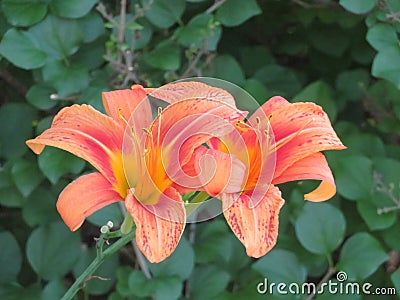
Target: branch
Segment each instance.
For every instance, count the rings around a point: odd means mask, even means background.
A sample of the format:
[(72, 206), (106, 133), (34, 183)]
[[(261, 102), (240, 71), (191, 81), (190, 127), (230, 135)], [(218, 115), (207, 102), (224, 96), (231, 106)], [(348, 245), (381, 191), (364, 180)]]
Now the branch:
[(126, 0), (121, 0), (121, 5), (120, 18), (120, 22), (118, 28), (118, 41), (121, 45), (124, 41), (125, 21), (126, 17), (126, 4), (127, 6)]
[(213, 12), (226, 2), (226, 0), (218, 0), (220, 1), (216, 1), (213, 5), (209, 7), (206, 11), (207, 14), (211, 14)]
[[(129, 233), (122, 237), (104, 251), (102, 248), (104, 244), (105, 238), (108, 238), (107, 233), (101, 235), (97, 245), (98, 249), (99, 249), (98, 254), (94, 260), (86, 269), (76, 280), (73, 284), (64, 295), (61, 300), (69, 300), (73, 299), (77, 292), (82, 288), (86, 281), (92, 277), (92, 275), (104, 261), (107, 258), (116, 252), (124, 246), (134, 238), (136, 230), (134, 229)], [(111, 235), (118, 232), (110, 232)]]
[(23, 85), (15, 78), (12, 75), (8, 70), (4, 68), (0, 68), (0, 78), (13, 88), (13, 90), (22, 96), (25, 97), (26, 93), (27, 93), (28, 89)]
[(112, 15), (108, 14), (104, 5), (100, 2), (97, 6), (96, 9), (102, 16), (102, 17), (108, 21), (113, 24), (114, 27), (118, 28), (119, 25), (115, 20)]
[[(319, 291), (322, 285), (323, 284), (327, 282), (336, 271), (336, 268), (330, 266), (327, 272), (317, 285), (316, 290), (317, 291)], [(314, 298), (315, 294), (311, 294), (304, 300), (312, 300)]]
[(333, 8), (342, 9), (340, 5), (338, 3), (334, 2), (324, 2), (319, 0), (315, 0), (311, 2), (307, 2), (302, 0), (290, 0), (294, 3), (299, 5), (304, 8), (308, 9), (315, 8), (324, 8), (329, 7)]
[(200, 59), (206, 52), (205, 48), (203, 46), (197, 53), (193, 60), (190, 63), (188, 67), (182, 75), (181, 78), (185, 78), (193, 71), (194, 71), (197, 64)]

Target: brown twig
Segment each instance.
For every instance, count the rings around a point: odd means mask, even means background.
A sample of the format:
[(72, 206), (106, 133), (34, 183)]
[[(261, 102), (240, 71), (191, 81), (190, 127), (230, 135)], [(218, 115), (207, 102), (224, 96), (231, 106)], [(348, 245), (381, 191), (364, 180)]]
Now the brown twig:
[(317, 0), (313, 0), (315, 1), (308, 2), (301, 0), (292, 0), (292, 2), (302, 7), (307, 9), (318, 8), (333, 8), (342, 9), (340, 5), (336, 2), (324, 2)]
[[(332, 276), (332, 275), (336, 273), (336, 268), (332, 267), (330, 267), (327, 272), (320, 281), (317, 285), (316, 290), (317, 291), (319, 291), (324, 283), (326, 283)], [(315, 294), (311, 294), (304, 300), (312, 300), (314, 298)]]
[[(205, 47), (202, 47), (197, 53), (195, 57), (191, 60), (187, 68), (182, 75), (181, 78), (185, 78), (189, 76), (193, 71), (195, 71), (196, 66), (200, 59), (206, 52)], [(198, 75), (197, 73), (196, 75)]]
[(8, 70), (4, 68), (0, 68), (0, 78), (3, 80), (10, 86), (20, 95), (24, 97), (26, 97), (25, 96), (27, 92), (29, 90), (14, 77), (12, 75)]
[(102, 16), (102, 17), (108, 21), (113, 24), (114, 27), (118, 28), (119, 25), (115, 20), (112, 15), (108, 14), (105, 7), (103, 3), (100, 2), (96, 7), (96, 9)]
[(215, 1), (215, 3), (206, 10), (207, 15), (208, 14), (211, 14), (213, 12), (226, 2), (226, 0), (217, 0), (219, 1)]

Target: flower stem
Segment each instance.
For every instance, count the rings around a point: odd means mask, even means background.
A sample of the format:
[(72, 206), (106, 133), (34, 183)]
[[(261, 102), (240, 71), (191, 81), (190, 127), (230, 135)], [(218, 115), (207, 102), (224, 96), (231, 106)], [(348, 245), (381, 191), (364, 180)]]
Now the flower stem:
[[(86, 269), (76, 280), (73, 284), (64, 295), (61, 300), (71, 300), (76, 294), (83, 286), (85, 282), (98, 268), (104, 261), (107, 258), (116, 252), (121, 248), (131, 241), (135, 236), (135, 228), (130, 232), (123, 236), (104, 251), (98, 251), (98, 255), (96, 257), (93, 261)], [(101, 241), (104, 241), (104, 238), (108, 238), (108, 236), (106, 233), (104, 237), (102, 234)], [(113, 234), (112, 232), (108, 233), (112, 236)], [(101, 243), (101, 247), (104, 245)]]

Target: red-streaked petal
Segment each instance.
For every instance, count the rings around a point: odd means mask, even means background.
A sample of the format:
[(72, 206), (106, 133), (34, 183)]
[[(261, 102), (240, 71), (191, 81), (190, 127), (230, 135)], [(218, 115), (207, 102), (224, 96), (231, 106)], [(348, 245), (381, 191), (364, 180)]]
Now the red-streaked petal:
[(179, 101), (196, 98), (201, 99), (207, 99), (221, 101), (234, 107), (235, 107), (235, 101), (232, 95), (223, 89), (215, 87), (199, 82), (194, 82), (183, 82), (171, 83), (156, 89), (148, 89), (147, 92), (152, 96), (172, 104)]
[(160, 262), (172, 254), (178, 244), (185, 227), (186, 214), (183, 202), (178, 192), (172, 188), (168, 188), (165, 192), (156, 205), (144, 205), (137, 201), (130, 191), (125, 201), (126, 208), (133, 218), (136, 225), (136, 241), (139, 248), (149, 261), (153, 263)]
[[(151, 108), (144, 88), (139, 85), (133, 85), (132, 89), (116, 90), (108, 92), (103, 92), (102, 96), (103, 98), (103, 104), (107, 114), (117, 121), (122, 123), (123, 127), (128, 122), (134, 125), (137, 130), (140, 131), (144, 128), (148, 128), (150, 126), (152, 119)], [(135, 111), (134, 120), (129, 120)]]
[(75, 231), (79, 228), (86, 218), (96, 211), (114, 202), (122, 201), (121, 197), (114, 189), (108, 180), (101, 174), (96, 172), (96, 173), (87, 174), (80, 177), (68, 185), (61, 193), (57, 202), (57, 209), (62, 218), (71, 231)]
[(285, 170), (281, 175), (273, 180), (273, 184), (278, 184), (291, 181), (313, 179), (322, 181), (320, 185), (313, 191), (304, 196), (306, 200), (313, 201), (324, 201), (329, 199), (334, 196), (336, 192), (336, 188), (333, 176), (324, 155), (321, 153), (316, 153), (296, 162)]
[(195, 151), (199, 154), (196, 156), (197, 162), (195, 162), (195, 167), (197, 175), (202, 186), (209, 195), (214, 197), (222, 193), (238, 193), (242, 188), (244, 176), (246, 172), (246, 167), (241, 161), (234, 156), (214, 149), (206, 149), (204, 146)]
[(289, 167), (297, 161), (318, 152), (326, 150), (340, 150), (346, 148), (337, 136), (330, 122), (328, 117), (321, 107), (313, 103), (293, 103), (295, 104), (285, 105), (281, 108), (272, 112), (270, 121), (273, 131), (277, 149), (276, 157), (277, 155), (275, 177), (280, 176), (285, 169)]
[(266, 116), (267, 115), (268, 116), (277, 110), (291, 105), (291, 103), (284, 98), (280, 96), (274, 96), (264, 103), (261, 108), (262, 108)]
[[(194, 150), (213, 136), (224, 136), (235, 129), (232, 123), (235, 120), (244, 118), (245, 114), (238, 110), (226, 105), (219, 101), (209, 100), (190, 99), (169, 105), (152, 124), (152, 132), (147, 142), (147, 147), (150, 149), (155, 145), (161, 146), (163, 160), (168, 176), (175, 181), (184, 177), (181, 167), (187, 163), (192, 157)], [(185, 186), (185, 181), (175, 183)], [(151, 149), (149, 155), (151, 155)]]
[(224, 215), (229, 225), (234, 233), (246, 248), (246, 252), (250, 256), (257, 258), (264, 255), (273, 248), (277, 240), (278, 232), (278, 217), (280, 209), (285, 202), (281, 197), (281, 193), (277, 187), (270, 185), (267, 193), (263, 199), (254, 207), (250, 209), (251, 200), (247, 194), (241, 194), (240, 196), (233, 194), (223, 194), (221, 198), (223, 203)]
[(245, 123), (236, 124), (237, 130), (224, 137), (220, 140), (214, 139), (210, 139), (209, 146), (230, 154), (238, 158), (247, 168), (245, 175), (245, 182), (243, 186), (243, 190), (248, 191), (248, 194), (251, 198), (251, 205), (255, 206), (260, 201), (264, 198), (273, 177), (275, 168), (274, 138), (269, 136), (268, 121), (265, 117), (258, 120), (256, 127), (252, 127)]
[(39, 136), (26, 142), (29, 147), (37, 154), (41, 153), (45, 146), (53, 146), (67, 151), (89, 162), (106, 177), (115, 188), (123, 197), (127, 187), (125, 177), (123, 170), (121, 156), (123, 135), (124, 131), (121, 125), (109, 117), (101, 113), (90, 106), (86, 105), (73, 105), (63, 109), (56, 115), (50, 128), (46, 130)]

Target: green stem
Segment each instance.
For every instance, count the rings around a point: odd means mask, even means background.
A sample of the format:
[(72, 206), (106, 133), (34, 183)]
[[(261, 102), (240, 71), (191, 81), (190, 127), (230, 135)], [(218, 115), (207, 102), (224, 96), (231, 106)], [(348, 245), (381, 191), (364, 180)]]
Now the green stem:
[(87, 278), (91, 276), (104, 261), (107, 258), (116, 252), (128, 243), (134, 238), (135, 234), (135, 229), (134, 229), (126, 235), (123, 236), (104, 251), (99, 251), (100, 255), (96, 256), (94, 260), (86, 269), (76, 280), (66, 293), (64, 295), (61, 300), (71, 300), (82, 287)]

